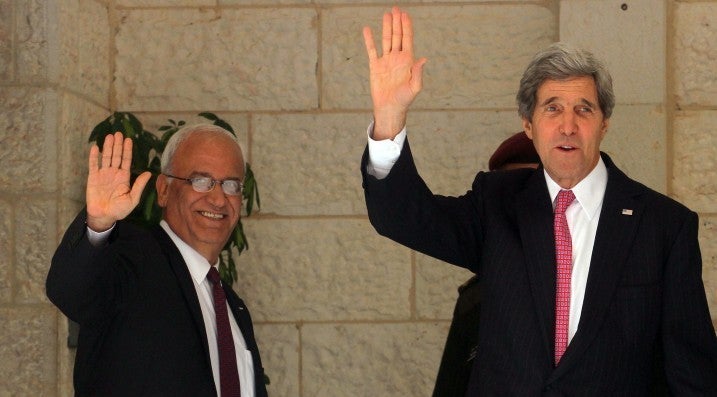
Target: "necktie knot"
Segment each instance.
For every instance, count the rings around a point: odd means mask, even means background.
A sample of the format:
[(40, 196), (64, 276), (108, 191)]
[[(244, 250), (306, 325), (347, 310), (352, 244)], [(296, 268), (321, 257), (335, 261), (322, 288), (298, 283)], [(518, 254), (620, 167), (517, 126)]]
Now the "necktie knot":
[(572, 190), (560, 190), (557, 197), (557, 201), (555, 209), (555, 214), (563, 214), (570, 205), (575, 200), (575, 196)]
[(209, 280), (213, 285), (218, 285), (219, 282), (220, 284), (220, 278), (218, 270), (213, 266), (211, 266), (208, 272), (207, 277)]

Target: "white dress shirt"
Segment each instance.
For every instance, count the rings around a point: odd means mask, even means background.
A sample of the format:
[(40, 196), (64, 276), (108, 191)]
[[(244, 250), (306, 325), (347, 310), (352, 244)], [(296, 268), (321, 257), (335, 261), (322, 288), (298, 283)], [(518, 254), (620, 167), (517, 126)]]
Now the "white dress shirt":
[[(210, 267), (209, 263), (205, 258), (179, 238), (171, 229), (165, 220), (161, 220), (160, 225), (167, 233), (179, 250), (186, 264), (192, 279), (199, 301), (207, 336), (213, 376), (217, 391), (217, 395), (221, 396), (219, 372), (219, 361), (216, 325), (211, 282), (206, 277)], [(242, 397), (255, 397), (255, 382), (252, 356), (246, 345), (244, 338), (234, 316), (230, 314), (229, 318), (235, 349)], [(107, 231), (98, 233), (87, 227), (88, 238), (95, 247), (105, 243), (114, 226)], [(227, 303), (228, 314), (233, 312)]]
[[(572, 189), (576, 199), (566, 210), (566, 217), (572, 240), (573, 266), (571, 276), (571, 297), (568, 336), (569, 343), (577, 331), (584, 299), (592, 252), (602, 205), (607, 183), (607, 169), (601, 157), (595, 168)], [(368, 139), (369, 161), (367, 168), (367, 172), (379, 179), (385, 178), (388, 174), (400, 155), (407, 134), (405, 126), (393, 140), (386, 140), (376, 141), (372, 138), (373, 122), (367, 130)], [(545, 178), (552, 203), (554, 208), (560, 187), (545, 171)]]

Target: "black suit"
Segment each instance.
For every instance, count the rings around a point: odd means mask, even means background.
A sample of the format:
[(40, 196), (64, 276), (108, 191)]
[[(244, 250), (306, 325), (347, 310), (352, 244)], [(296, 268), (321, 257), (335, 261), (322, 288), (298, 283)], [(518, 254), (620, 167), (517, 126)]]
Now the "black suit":
[[(86, 236), (86, 213), (82, 212), (69, 227), (53, 258), (46, 284), (48, 298), (68, 317), (81, 325), (74, 372), (75, 392), (77, 396), (217, 396), (210, 362), (207, 338), (198, 298), (188, 269), (180, 253), (166, 232), (158, 225), (148, 232), (126, 222), (118, 222), (110, 237), (108, 245), (102, 248), (93, 248)], [(253, 358), (257, 397), (265, 397), (264, 373), (255, 340), (250, 316), (245, 305), (232, 289), (225, 286), (227, 300)]]
[[(674, 201), (628, 178), (603, 154), (608, 172), (608, 180), (593, 250), (583, 307), (578, 330), (557, 367), (553, 365), (554, 329), (555, 262), (552, 207), (542, 168), (477, 174), (471, 191), (460, 197), (433, 196), (416, 171), (407, 141), (400, 156), (387, 178), (380, 180), (366, 174), (367, 152), (362, 162), (365, 194), (370, 220), (379, 233), (420, 252), (473, 271), (481, 280), (482, 297), (474, 373), (469, 393), (476, 396), (504, 395), (519, 396), (552, 395), (583, 396), (648, 395), (652, 383), (663, 375), (675, 395), (717, 395), (717, 341), (711, 321), (701, 278), (701, 260), (697, 237), (698, 221), (696, 214)], [(656, 372), (654, 362), (663, 356), (664, 364)]]
[(458, 288), (459, 296), (456, 302), (451, 323), (446, 341), (433, 392), (433, 397), (464, 397), (467, 389), (473, 363), (477, 353), (478, 339), (478, 326), (480, 318), (480, 285), (478, 277), (474, 276)]

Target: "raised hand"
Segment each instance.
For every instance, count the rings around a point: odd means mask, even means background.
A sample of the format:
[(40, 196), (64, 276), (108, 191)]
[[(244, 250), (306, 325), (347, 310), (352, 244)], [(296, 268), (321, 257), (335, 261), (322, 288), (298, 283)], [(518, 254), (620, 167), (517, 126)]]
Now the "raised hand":
[(375, 125), (373, 138), (378, 140), (392, 138), (404, 127), (409, 106), (419, 93), (422, 87), (422, 69), (427, 59), (423, 58), (414, 61), (413, 46), (413, 31), (411, 18), (406, 12), (402, 12), (398, 7), (393, 7), (390, 13), (384, 14), (382, 25), (382, 54), (379, 58), (370, 27), (364, 27), (363, 32), (364, 40), (369, 60), (370, 76), (370, 86), (373, 103)]
[(109, 229), (117, 220), (124, 219), (138, 205), (143, 190), (151, 176), (151, 172), (145, 172), (136, 178), (134, 185), (130, 188), (130, 169), (132, 158), (132, 139), (123, 137), (122, 133), (116, 131), (115, 135), (106, 135), (101, 155), (96, 144), (91, 147), (89, 157), (89, 170), (86, 193), (87, 213), (87, 225), (93, 230), (99, 232)]

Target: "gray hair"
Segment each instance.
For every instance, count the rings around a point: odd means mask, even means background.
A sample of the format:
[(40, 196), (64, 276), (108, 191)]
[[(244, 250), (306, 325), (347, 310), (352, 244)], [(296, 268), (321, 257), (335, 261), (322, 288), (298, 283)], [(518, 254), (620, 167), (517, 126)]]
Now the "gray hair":
[[(174, 133), (167, 143), (161, 157), (161, 172), (167, 174), (167, 173), (172, 174), (172, 169), (174, 154), (181, 144), (183, 142), (191, 136), (197, 133), (205, 133), (222, 134), (228, 136), (233, 141), (242, 153), (241, 146), (234, 135), (229, 131), (219, 126), (211, 124), (195, 124), (197, 125), (185, 126)], [(245, 170), (246, 164), (244, 161), (243, 167)]]
[(574, 48), (564, 43), (555, 43), (547, 48), (537, 53), (524, 72), (516, 98), (518, 105), (518, 113), (523, 119), (531, 120), (536, 105), (538, 88), (546, 80), (564, 80), (576, 77), (590, 76), (595, 80), (599, 105), (605, 119), (610, 119), (615, 103), (615, 99), (612, 84), (612, 79), (604, 64), (588, 51)]

